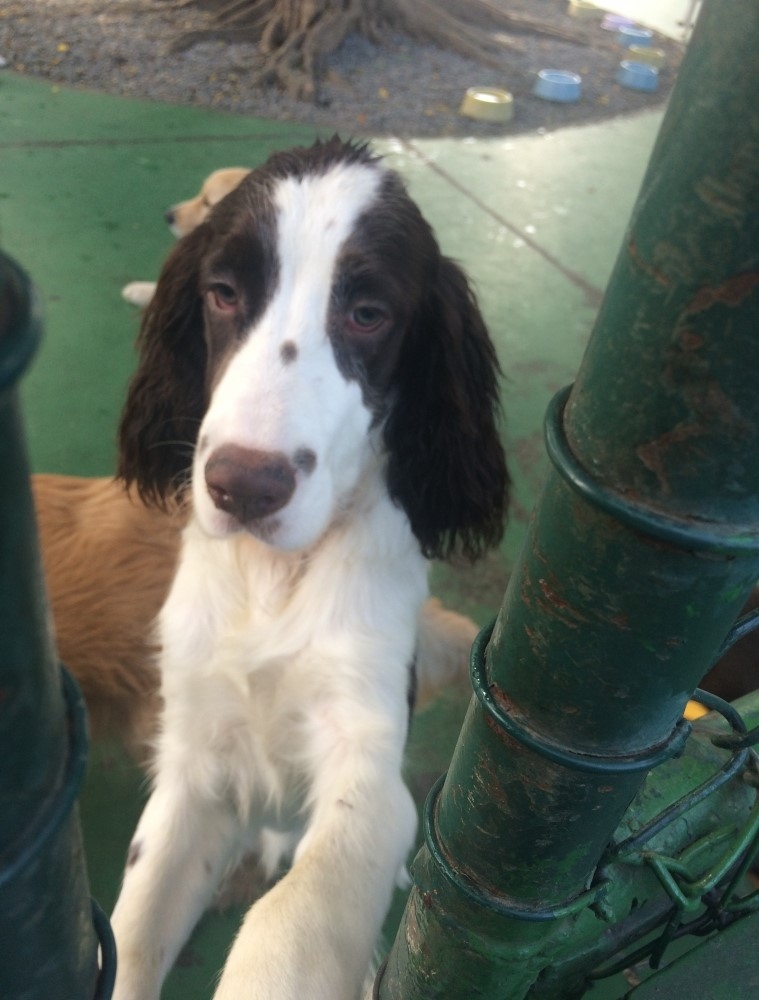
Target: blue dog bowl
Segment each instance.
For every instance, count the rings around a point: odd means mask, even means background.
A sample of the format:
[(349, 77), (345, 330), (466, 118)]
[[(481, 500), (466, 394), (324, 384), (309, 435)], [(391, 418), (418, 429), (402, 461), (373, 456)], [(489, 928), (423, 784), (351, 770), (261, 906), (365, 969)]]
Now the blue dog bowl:
[(625, 87), (641, 91), (655, 92), (658, 87), (658, 69), (652, 65), (628, 60), (623, 60), (620, 65), (616, 78), (618, 83)]
[(581, 94), (581, 77), (574, 73), (549, 69), (539, 71), (538, 78), (533, 89), (533, 94), (543, 99), (559, 102), (570, 102), (577, 101)]
[(620, 26), (616, 37), (619, 44), (626, 47), (635, 46), (643, 47), (652, 45), (653, 32), (650, 30), (633, 26)]

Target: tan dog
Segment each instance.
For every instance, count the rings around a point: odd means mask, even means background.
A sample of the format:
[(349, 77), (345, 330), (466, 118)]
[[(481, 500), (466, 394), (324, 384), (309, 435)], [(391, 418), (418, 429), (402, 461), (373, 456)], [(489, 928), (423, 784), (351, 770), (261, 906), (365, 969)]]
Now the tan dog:
[(178, 511), (174, 517), (148, 508), (127, 493), (121, 484), (109, 478), (90, 479), (52, 475), (35, 475), (32, 482), (41, 548), (55, 630), (58, 655), (77, 679), (86, 701), (95, 738), (111, 736), (124, 743), (138, 759), (153, 730), (159, 705), (157, 672), (153, 663), (155, 650), (151, 644), (151, 623), (164, 600), (175, 569), (182, 519)]
[(243, 179), (250, 171), (246, 168), (222, 168), (212, 172), (205, 180), (198, 195), (185, 201), (178, 203), (167, 210), (165, 217), (171, 231), (177, 238), (184, 236), (203, 222), (207, 217), (210, 209), (241, 183)]
[[(211, 208), (219, 202), (236, 187), (250, 171), (246, 168), (222, 168), (214, 171), (205, 179), (198, 194), (192, 198), (178, 203), (170, 207), (163, 215), (173, 235), (179, 238), (186, 235), (205, 220)], [(151, 299), (155, 290), (155, 282), (137, 281), (128, 284), (122, 290), (122, 297), (130, 303), (143, 308)]]
[[(160, 705), (151, 623), (165, 600), (174, 573), (184, 519), (180, 509), (167, 514), (147, 506), (111, 478), (82, 478), (42, 474), (31, 477), (43, 558), (59, 656), (79, 682), (87, 705), (94, 737), (118, 739), (139, 760), (144, 760)], [(418, 706), (422, 706), (444, 687), (466, 680), (470, 646), (478, 629), (470, 619), (445, 609), (437, 599), (430, 599), (422, 608), (417, 656)]]

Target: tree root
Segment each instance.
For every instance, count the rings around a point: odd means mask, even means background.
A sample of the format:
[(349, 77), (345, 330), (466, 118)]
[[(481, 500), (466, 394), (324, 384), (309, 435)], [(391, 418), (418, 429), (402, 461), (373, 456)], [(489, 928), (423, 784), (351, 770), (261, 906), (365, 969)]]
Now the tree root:
[[(351, 32), (358, 32), (378, 44), (386, 31), (398, 30), (420, 41), (429, 42), (490, 66), (501, 67), (507, 51), (522, 51), (523, 47), (514, 33), (531, 32), (585, 45), (582, 35), (515, 13), (509, 13), (487, 0), (221, 0), (214, 14), (214, 23), (208, 30), (187, 32), (178, 38), (172, 47), (177, 52), (209, 39), (256, 43), (261, 60), (251, 74), (252, 85), (277, 85), (292, 98), (311, 101), (318, 100), (318, 88), (328, 56), (337, 49)], [(195, 0), (177, 0), (178, 6), (186, 6)]]

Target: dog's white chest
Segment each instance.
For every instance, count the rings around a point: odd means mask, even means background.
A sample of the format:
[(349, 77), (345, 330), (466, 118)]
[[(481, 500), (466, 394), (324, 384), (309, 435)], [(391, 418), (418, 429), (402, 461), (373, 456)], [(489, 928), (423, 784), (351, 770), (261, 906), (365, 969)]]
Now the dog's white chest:
[[(264, 546), (250, 538), (234, 544), (207, 540), (191, 525), (182, 563), (160, 621), (164, 649), (175, 653), (162, 659), (165, 704), (164, 752), (171, 752), (168, 741), (186, 741), (185, 747), (176, 747), (177, 757), (193, 760), (192, 774), (184, 777), (198, 784), (197, 793), (230, 803), (254, 838), (266, 827), (288, 830), (308, 822), (308, 801), (324, 759), (346, 754), (366, 740), (387, 739), (391, 747), (401, 746), (407, 723), (405, 700), (408, 666), (412, 658), (416, 612), (425, 594), (424, 563), (407, 580), (408, 592), (381, 597), (370, 587), (361, 595), (346, 580), (346, 554), (336, 551), (333, 561), (322, 557), (318, 576), (308, 561), (260, 558)], [(385, 614), (397, 615), (398, 602), (409, 622), (395, 634), (382, 627)], [(360, 629), (352, 619), (346, 628), (346, 607), (356, 613), (358, 597), (365, 602)], [(240, 559), (240, 546), (258, 548), (259, 559)], [(214, 559), (205, 561), (204, 546), (214, 546)], [(202, 607), (214, 608), (208, 619), (196, 612)], [(382, 585), (382, 570), (377, 568), (378, 584)], [(330, 573), (331, 563), (342, 572)]]

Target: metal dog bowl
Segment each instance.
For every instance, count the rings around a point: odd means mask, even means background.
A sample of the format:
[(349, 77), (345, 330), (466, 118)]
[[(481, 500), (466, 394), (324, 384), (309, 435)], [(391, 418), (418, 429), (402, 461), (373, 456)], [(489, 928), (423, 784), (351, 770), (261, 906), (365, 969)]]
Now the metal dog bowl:
[(623, 60), (620, 65), (616, 78), (618, 83), (625, 87), (636, 90), (652, 92), (658, 89), (658, 69), (648, 64), (629, 60)]
[(634, 26), (635, 22), (631, 19), (622, 15), (610, 14), (605, 14), (601, 23), (602, 30), (617, 32), (624, 26)]
[(635, 45), (629, 47), (628, 52), (631, 60), (653, 66), (660, 69), (666, 64), (666, 52), (662, 49)]
[(594, 3), (589, 0), (569, 0), (568, 9), (569, 15), (576, 18), (589, 19), (601, 16), (601, 9)]
[(533, 88), (533, 94), (543, 99), (559, 102), (575, 102), (581, 97), (581, 76), (575, 73), (550, 69), (544, 69), (539, 72), (537, 80)]
[(509, 121), (513, 118), (513, 97), (510, 92), (496, 88), (480, 87), (475, 87), (467, 89), (459, 110), (460, 114), (477, 120), (495, 123), (501, 123)]

